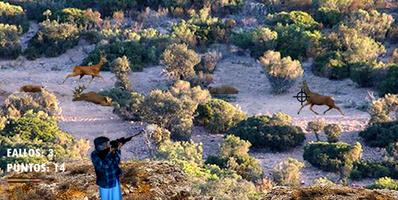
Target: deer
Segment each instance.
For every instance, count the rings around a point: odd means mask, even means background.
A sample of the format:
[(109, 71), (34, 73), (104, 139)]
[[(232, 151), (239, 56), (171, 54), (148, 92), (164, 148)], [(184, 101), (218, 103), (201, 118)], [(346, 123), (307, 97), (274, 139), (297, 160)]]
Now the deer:
[(43, 86), (39, 85), (25, 85), (21, 87), (19, 91), (22, 92), (27, 92), (34, 93), (43, 92), (41, 91), (45, 88)]
[(63, 84), (67, 79), (71, 77), (80, 76), (79, 81), (80, 84), (80, 81), (85, 75), (90, 76), (92, 76), (92, 78), (89, 83), (90, 84), (93, 80), (96, 77), (100, 78), (103, 80), (105, 79), (100, 75), (99, 74), (101, 69), (103, 65), (107, 63), (107, 60), (105, 56), (101, 54), (100, 62), (95, 65), (89, 66), (77, 66), (73, 67), (73, 71), (72, 73), (67, 75), (64, 80), (61, 84)]
[(109, 97), (103, 96), (98, 94), (94, 92), (82, 93), (86, 87), (84, 86), (78, 86), (74, 91), (74, 99), (73, 97), (72, 101), (85, 101), (90, 102), (104, 106), (112, 106), (112, 99)]
[(318, 113), (311, 108), (315, 105), (325, 105), (329, 107), (327, 110), (325, 110), (323, 114), (326, 114), (329, 110), (334, 109), (338, 110), (343, 116), (344, 114), (341, 109), (337, 106), (335, 104), (333, 97), (329, 96), (320, 95), (320, 94), (313, 92), (309, 89), (307, 82), (304, 80), (302, 83), (301, 88), (306, 94), (308, 97), (305, 103), (305, 104), (302, 105), (298, 112), (299, 115), (304, 106), (310, 105), (310, 110), (316, 114), (317, 115), (319, 115), (319, 113)]

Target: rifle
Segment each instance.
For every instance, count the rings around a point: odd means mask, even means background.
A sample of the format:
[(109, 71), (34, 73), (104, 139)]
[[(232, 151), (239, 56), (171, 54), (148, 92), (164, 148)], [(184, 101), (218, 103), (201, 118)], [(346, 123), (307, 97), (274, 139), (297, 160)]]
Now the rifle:
[(119, 138), (115, 140), (110, 141), (111, 148), (117, 149), (115, 148), (117, 148), (119, 143), (123, 143), (121, 144), (123, 145), (131, 140), (132, 138), (137, 136), (143, 133), (144, 132), (146, 131), (142, 130), (140, 132), (136, 134), (126, 138), (124, 137)]

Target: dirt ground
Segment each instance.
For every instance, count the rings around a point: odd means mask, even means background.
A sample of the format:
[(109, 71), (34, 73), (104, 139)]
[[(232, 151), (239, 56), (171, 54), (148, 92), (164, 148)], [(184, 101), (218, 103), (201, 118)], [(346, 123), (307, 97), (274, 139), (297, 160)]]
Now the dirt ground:
[[(339, 106), (343, 109), (345, 116), (340, 115), (336, 110), (332, 110), (325, 115), (315, 115), (307, 107), (302, 110), (301, 115), (296, 115), (301, 103), (292, 97), (299, 91), (298, 84), (292, 87), (287, 94), (274, 96), (270, 91), (270, 85), (261, 67), (253, 58), (231, 54), (226, 54), (217, 66), (213, 85), (230, 85), (236, 87), (240, 92), (236, 96), (234, 104), (239, 106), (250, 115), (261, 114), (270, 114), (276, 112), (283, 112), (292, 116), (295, 124), (305, 128), (307, 122), (319, 118), (323, 118), (329, 123), (338, 123), (342, 125), (344, 130), (340, 140), (350, 143), (359, 142), (358, 131), (364, 129), (369, 118), (367, 113), (355, 108), (366, 103), (367, 89), (359, 88), (350, 80), (335, 81), (315, 76), (309, 70), (312, 60), (303, 61), (305, 72), (303, 79), (307, 81), (312, 90), (321, 94), (333, 96)], [(61, 129), (70, 133), (78, 138), (86, 138), (91, 140), (100, 135), (106, 135), (112, 139), (134, 133), (143, 128), (142, 123), (124, 121), (114, 114), (111, 107), (105, 107), (85, 102), (72, 102), (72, 91), (77, 85), (77, 78), (71, 78), (62, 85), (59, 84), (67, 74), (71, 72), (73, 66), (80, 64), (94, 46), (81, 41), (78, 46), (55, 58), (40, 58), (31, 62), (22, 57), (15, 60), (0, 60), (0, 89), (4, 92), (0, 93), (0, 100), (4, 99), (8, 94), (15, 91), (24, 84), (40, 84), (56, 94), (63, 112), (59, 122)], [(161, 75), (162, 67), (158, 66), (146, 67), (143, 72), (133, 72), (130, 77), (133, 87), (138, 92), (147, 93), (152, 89), (164, 86), (166, 78)], [(260, 151), (251, 152), (260, 162), (267, 175), (276, 163), (289, 157), (302, 160), (303, 148), (301, 146), (291, 151), (280, 153), (275, 153)], [(192, 139), (196, 142), (202, 142), (204, 146), (204, 152), (205, 156), (217, 153), (223, 135), (210, 135), (201, 127), (195, 127)], [(143, 137), (138, 137), (123, 148), (123, 160), (132, 159), (141, 159), (148, 158), (148, 151), (145, 145)], [(307, 163), (302, 173), (303, 184), (307, 185), (311, 184), (314, 178), (327, 177), (332, 180), (337, 180), (337, 174), (322, 172)], [(100, 91), (113, 87), (115, 76), (109, 72), (100, 72), (106, 81), (94, 80), (87, 91)], [(374, 148), (369, 148), (363, 144), (363, 158), (380, 160), (384, 151)], [(365, 185), (373, 180), (364, 180), (353, 184)], [(326, 107), (313, 107), (322, 114)], [(314, 140), (314, 136), (308, 133), (306, 141)], [(22, 39), (29, 37), (35, 32), (29, 31)], [(87, 83), (91, 78), (87, 77), (82, 80)]]

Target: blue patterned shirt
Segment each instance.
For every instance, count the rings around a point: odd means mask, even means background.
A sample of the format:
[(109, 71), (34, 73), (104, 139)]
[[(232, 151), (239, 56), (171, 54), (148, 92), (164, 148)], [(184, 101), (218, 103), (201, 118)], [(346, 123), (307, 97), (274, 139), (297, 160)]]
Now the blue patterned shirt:
[(119, 180), (119, 177), (121, 173), (121, 170), (119, 166), (121, 153), (120, 149), (119, 149), (114, 153), (109, 152), (104, 159), (102, 159), (98, 156), (97, 151), (94, 150), (91, 154), (91, 159), (94, 166), (97, 178), (96, 180), (96, 184), (102, 188), (110, 188), (115, 187), (116, 180)]

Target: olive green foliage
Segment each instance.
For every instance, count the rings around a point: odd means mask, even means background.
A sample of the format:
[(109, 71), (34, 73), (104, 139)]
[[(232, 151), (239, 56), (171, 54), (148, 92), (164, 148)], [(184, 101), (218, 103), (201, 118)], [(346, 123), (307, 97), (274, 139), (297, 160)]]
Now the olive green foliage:
[(48, 10), (54, 13), (63, 9), (66, 5), (64, 1), (44, 0), (5, 0), (10, 3), (21, 6), (26, 13), (27, 16), (29, 20), (35, 20), (39, 22), (45, 20), (46, 16), (42, 14), (47, 10)]
[(343, 13), (336, 9), (335, 9), (328, 7), (322, 7), (317, 9), (316, 14), (315, 16), (317, 20), (326, 26), (331, 27), (337, 24), (343, 20), (345, 16)]
[(136, 5), (137, 7), (137, 1), (135, 0), (69, 0), (65, 3), (64, 3), (66, 7), (77, 8), (82, 9), (95, 8), (104, 16), (112, 16), (113, 13), (117, 11), (127, 11), (133, 9)]
[(202, 125), (213, 133), (223, 133), (227, 131), (227, 130), (246, 118), (246, 114), (240, 108), (233, 105), (223, 100), (219, 99), (213, 99), (208, 102), (204, 104), (198, 106), (195, 117), (195, 122), (200, 125)]
[(384, 161), (378, 162), (366, 160), (360, 160), (356, 162), (355, 162), (351, 173), (350, 178), (357, 180), (368, 178), (376, 178), (387, 177), (398, 178), (398, 163), (395, 161)]
[(186, 20), (183, 20), (174, 26), (171, 35), (172, 38), (179, 42), (186, 43), (192, 48), (196, 47), (198, 45), (202, 48), (215, 42), (225, 42), (227, 39), (231, 28), (224, 23), (219, 18), (210, 16), (210, 8), (202, 8), (197, 12), (193, 13), (190, 19)]
[[(6, 164), (19, 163), (46, 163), (49, 161), (59, 162), (63, 160), (81, 159), (86, 157), (89, 147), (89, 141), (83, 140), (79, 141), (73, 138), (70, 134), (63, 132), (58, 128), (56, 120), (45, 113), (41, 111), (36, 113), (29, 111), (19, 118), (12, 119), (8, 119), (7, 123), (3, 130), (0, 133), (0, 167), (4, 169)], [(40, 149), (44, 156), (42, 157), (6, 157), (6, 149), (20, 149), (18, 148), (27, 149)], [(51, 153), (49, 149), (53, 149), (53, 156)]]
[(291, 57), (287, 57), (281, 58), (281, 54), (279, 52), (271, 51), (266, 51), (263, 56), (259, 58), (260, 62), (263, 66), (266, 72), (266, 74), (271, 84), (272, 90), (275, 94), (279, 94), (287, 92), (294, 84), (297, 79), (303, 75), (303, 70), (300, 62), (296, 60), (292, 60)]
[(370, 124), (377, 123), (393, 121), (393, 119), (391, 116), (393, 113), (398, 107), (398, 95), (397, 95), (388, 94), (383, 97), (373, 101), (370, 106), (368, 112), (370, 114), (371, 118), (369, 122)]
[(293, 11), (288, 13), (286, 12), (282, 12), (272, 15), (268, 15), (266, 20), (269, 25), (273, 26), (274, 31), (276, 31), (278, 36), (276, 50), (280, 51), (283, 56), (290, 56), (295, 59), (305, 58), (310, 51), (310, 47), (311, 48), (316, 45), (321, 37), (321, 33), (317, 29), (320, 25), (308, 13), (301, 11)]
[(334, 143), (320, 142), (310, 142), (304, 146), (304, 159), (314, 166), (322, 170), (326, 171), (341, 172), (339, 173), (347, 178), (351, 170), (354, 162), (359, 160), (361, 156), (362, 151), (362, 147), (360, 143), (356, 143), (353, 145), (341, 142)]
[(319, 177), (321, 178), (317, 178), (313, 180), (313, 184), (311, 185), (315, 186), (326, 187), (332, 186), (336, 186), (336, 184), (332, 181), (325, 177)]
[(364, 11), (366, 10), (358, 10), (358, 11), (351, 13), (344, 22), (348, 26), (357, 30), (361, 33), (379, 41), (384, 40), (388, 31), (391, 27), (394, 20), (392, 16), (388, 14), (384, 13), (380, 13), (376, 10)]
[(392, 121), (390, 122), (384, 122), (374, 123), (359, 133), (359, 136), (362, 137), (367, 144), (373, 147), (386, 147), (391, 143), (397, 142), (398, 140), (398, 121)]
[(195, 143), (191, 142), (179, 141), (180, 142), (165, 141), (163, 144), (162, 142), (158, 148), (158, 150), (156, 156), (157, 159), (162, 159), (176, 162), (180, 161), (184, 161), (197, 164), (198, 166), (202, 166), (203, 164), (203, 159), (202, 157), (203, 153), (203, 149), (202, 145)]
[(10, 95), (5, 99), (3, 104), (1, 107), (1, 113), (5, 116), (13, 118), (19, 117), (25, 114), (28, 110), (33, 110), (34, 112), (43, 111), (51, 116), (55, 116), (61, 113), (61, 109), (58, 105), (57, 97), (52, 93), (44, 89), (43, 88), (42, 92), (34, 93), (16, 92)]
[(386, 149), (388, 157), (389, 160), (393, 160), (398, 161), (398, 142), (393, 143), (389, 144), (387, 148)]
[[(83, 61), (82, 65), (95, 64), (99, 62), (102, 51), (106, 56), (107, 60), (113, 60), (119, 57), (126, 56), (130, 62), (130, 66), (133, 71), (142, 71), (144, 66), (150, 64), (157, 64), (164, 50), (169, 44), (169, 40), (161, 36), (149, 39), (143, 38), (137, 41), (115, 41), (108, 44), (102, 45), (97, 46)], [(100, 70), (111, 70), (111, 63), (106, 63)]]
[(174, 80), (191, 80), (195, 77), (195, 73), (194, 66), (200, 62), (200, 58), (198, 54), (193, 50), (189, 49), (186, 44), (172, 44), (167, 47), (162, 56), (163, 58), (162, 62), (165, 66), (165, 70), (166, 70), (169, 77)]
[(325, 125), (325, 120), (323, 119), (319, 119), (312, 121), (308, 122), (307, 127), (308, 130), (313, 132), (315, 134), (317, 141), (320, 141), (319, 137), (319, 133), (324, 129)]
[(286, 25), (295, 24), (306, 29), (307, 30), (313, 30), (318, 28), (319, 24), (319, 23), (315, 21), (309, 13), (302, 11), (297, 11), (285, 12), (284, 11), (274, 14), (269, 14), (266, 18), (266, 22), (272, 26), (274, 26), (279, 23), (283, 25)]
[(375, 41), (371, 38), (361, 34), (358, 30), (348, 27), (344, 25), (340, 25), (334, 32), (332, 32), (322, 39), (320, 44), (323, 48), (323, 50), (315, 59), (313, 67), (313, 71), (317, 74), (323, 76), (333, 79), (342, 79), (350, 77), (350, 70), (357, 70), (353, 67), (361, 67), (361, 65), (352, 65), (356, 63), (363, 63), (374, 62), (381, 54), (385, 53), (385, 49), (383, 45)]
[(324, 131), (327, 137), (328, 142), (338, 142), (338, 138), (341, 134), (342, 133), (342, 129), (340, 125), (336, 124), (329, 124), (324, 127)]
[(273, 168), (272, 172), (272, 176), (275, 182), (280, 185), (289, 186), (296, 186), (300, 185), (300, 177), (301, 175), (300, 170), (304, 167), (304, 163), (292, 158), (289, 158), (276, 164)]
[(171, 131), (171, 139), (182, 140), (189, 140), (191, 133), (191, 129), (193, 125), (192, 117), (198, 105), (204, 103), (210, 99), (210, 95), (207, 90), (203, 90), (199, 87), (191, 87), (189, 83), (184, 81), (178, 81), (167, 91), (155, 90), (151, 91), (149, 95), (147, 95), (141, 105), (139, 110), (141, 118), (146, 122), (156, 124)]
[(265, 27), (260, 27), (251, 31), (243, 32), (235, 32), (231, 34), (230, 41), (237, 46), (242, 48), (245, 49), (249, 49), (250, 51), (251, 56), (257, 58), (262, 55), (265, 51), (275, 49), (277, 43), (276, 42), (278, 36), (277, 32), (273, 31), (269, 28)]
[(78, 42), (79, 34), (79, 30), (75, 24), (65, 23), (59, 23), (58, 21), (54, 21), (46, 20), (39, 24), (39, 30), (37, 34), (29, 41), (28, 45), (28, 49), (24, 52), (28, 59), (34, 59), (44, 55), (48, 57), (54, 57), (64, 53), (69, 49), (74, 47)]
[[(119, 88), (111, 89), (109, 96), (106, 92), (101, 95), (112, 97), (111, 98), (118, 103), (118, 105), (115, 105), (115, 110), (114, 108), (115, 113), (122, 117), (122, 118), (126, 120), (133, 121), (131, 120), (137, 121), (141, 120), (141, 114), (140, 112), (142, 104), (145, 98), (142, 94), (136, 92), (132, 92), (128, 94), (128, 92), (120, 89)], [(112, 93), (112, 90), (116, 91)], [(120, 92), (120, 97), (119, 95)]]
[(388, 70), (386, 75), (383, 79), (378, 85), (377, 88), (378, 90), (380, 95), (393, 94), (398, 94), (398, 65), (394, 64), (388, 66)]
[(216, 180), (227, 177), (234, 178), (239, 178), (240, 176), (231, 171), (221, 169), (217, 166), (211, 165), (204, 165), (202, 157), (203, 153), (203, 149), (202, 144), (198, 144), (191, 141), (190, 142), (184, 141), (173, 142), (167, 139), (166, 141), (159, 143), (157, 149), (155, 153), (155, 158), (159, 160), (166, 160), (175, 164), (179, 165), (188, 176), (192, 178), (193, 182), (194, 182), (200, 186), (211, 180)]
[(368, 188), (373, 189), (383, 189), (394, 190), (398, 190), (398, 181), (396, 180), (394, 180), (389, 177), (384, 177), (375, 181), (373, 185), (368, 186)]
[(87, 30), (90, 29), (100, 26), (102, 22), (101, 15), (99, 12), (91, 9), (82, 10), (77, 8), (64, 8), (58, 15), (60, 18), (62, 22), (70, 23), (74, 23), (75, 24), (81, 29)]
[(14, 5), (1, 1), (0, 2), (0, 23), (9, 24), (15, 25), (22, 29), (24, 32), (28, 30), (29, 26), (29, 22), (27, 20), (26, 14), (21, 6)]
[(378, 73), (382, 67), (378, 64), (380, 63), (372, 62), (361, 62), (357, 63), (351, 64), (350, 69), (350, 78), (355, 82), (361, 87), (371, 87), (378, 84), (378, 80), (381, 76), (377, 77)]
[(19, 36), (21, 32), (18, 28), (17, 26), (13, 25), (0, 23), (0, 57), (11, 58), (17, 58), (21, 52), (20, 38)]
[(257, 190), (254, 184), (248, 181), (240, 179), (232, 178), (222, 178), (218, 180), (212, 180), (207, 182), (200, 187), (201, 193), (204, 193), (206, 197), (217, 199), (235, 199), (244, 200), (261, 199), (261, 193), (257, 191)]
[(115, 87), (108, 90), (106, 90), (99, 92), (100, 95), (110, 97), (112, 100), (112, 102), (116, 102), (120, 107), (126, 107), (130, 102), (132, 98), (132, 96), (130, 92), (123, 89), (119, 87)]
[(248, 154), (249, 148), (251, 145), (249, 141), (242, 140), (238, 137), (232, 135), (228, 135), (225, 139), (221, 145), (220, 152), (220, 156), (209, 156), (206, 161), (206, 164), (215, 164), (222, 168), (226, 168), (230, 170), (236, 171), (236, 173), (240, 175), (245, 179), (251, 181), (255, 181), (261, 179), (263, 175), (262, 167), (256, 159)]
[(131, 71), (130, 64), (128, 58), (125, 56), (115, 59), (112, 63), (112, 71), (115, 75), (117, 79), (115, 83), (115, 87), (117, 88), (121, 88), (123, 90), (128, 91), (132, 91), (132, 87), (131, 83), (129, 79), (129, 75)]
[(288, 115), (282, 113), (278, 113), (271, 116), (263, 115), (250, 117), (240, 122), (230, 129), (229, 128), (228, 134), (231, 134), (240, 137), (241, 139), (249, 141), (255, 148), (268, 148), (274, 151), (283, 151), (288, 150), (302, 144), (305, 138), (305, 136), (301, 128), (297, 126), (293, 126), (291, 121), (291, 117), (288, 117)]

